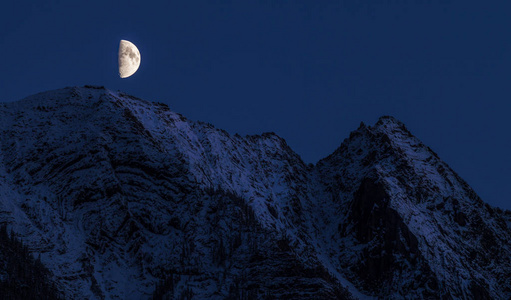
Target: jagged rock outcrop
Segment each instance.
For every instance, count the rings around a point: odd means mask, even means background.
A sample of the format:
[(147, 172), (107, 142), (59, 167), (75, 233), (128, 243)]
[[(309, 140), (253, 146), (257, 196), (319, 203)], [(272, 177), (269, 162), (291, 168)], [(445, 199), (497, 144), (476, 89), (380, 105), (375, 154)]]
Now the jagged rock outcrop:
[[(368, 127), (362, 124), (334, 153), (317, 164), (317, 171), (323, 186), (323, 198), (332, 193), (334, 209), (341, 216), (336, 223), (323, 225), (330, 230), (319, 230), (331, 233), (331, 238), (339, 238), (340, 242), (328, 245), (332, 252), (340, 244), (341, 251), (334, 254), (332, 259), (337, 256), (340, 262), (339, 266), (350, 280), (372, 295), (399, 298), (407, 296), (422, 297), (469, 298), (473, 299), (490, 298), (506, 299), (510, 293), (509, 257), (510, 245), (510, 227), (506, 220), (509, 213), (493, 208), (482, 202), (472, 189), (431, 150), (411, 134), (402, 123), (391, 117), (382, 117), (374, 127)], [(490, 253), (500, 253), (499, 257)]]
[(382, 117), (372, 128), (363, 124), (332, 154), (314, 165), (306, 165), (283, 139), (272, 133), (244, 137), (232, 135), (209, 124), (191, 121), (172, 111), (164, 104), (150, 102), (99, 87), (70, 88), (38, 94), (17, 102), (0, 104), (0, 222), (10, 226), (53, 273), (60, 289), (70, 298), (109, 299), (113, 298), (138, 299), (158, 295), (224, 299), (245, 297), (306, 299), (383, 297), (388, 298), (509, 298), (511, 294), (511, 214), (485, 204), (463, 180), (393, 117)]

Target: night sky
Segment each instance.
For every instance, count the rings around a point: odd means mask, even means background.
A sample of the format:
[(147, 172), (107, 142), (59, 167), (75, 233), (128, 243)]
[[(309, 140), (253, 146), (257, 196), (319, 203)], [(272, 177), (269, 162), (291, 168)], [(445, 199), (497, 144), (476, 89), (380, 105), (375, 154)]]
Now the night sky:
[[(191, 119), (209, 122), (232, 133), (253, 134), (272, 131), (285, 138), (290, 146), (307, 162), (315, 163), (335, 150), (361, 121), (372, 126), (381, 115), (392, 115), (404, 122), (410, 131), (430, 147), (474, 188), (485, 202), (511, 210), (510, 182), (511, 156), (510, 114), (511, 110), (511, 1), (387, 0), (365, 1), (191, 1), (124, 1), (117, 3), (109, 1), (44, 1), (21, 4), (9, 0), (0, 7), (0, 101), (13, 101), (41, 91), (86, 84), (102, 85), (112, 90), (121, 90), (143, 99), (167, 103), (171, 109)], [(132, 41), (141, 51), (142, 63), (137, 73), (126, 79), (119, 78), (117, 68), (117, 51), (120, 39)]]

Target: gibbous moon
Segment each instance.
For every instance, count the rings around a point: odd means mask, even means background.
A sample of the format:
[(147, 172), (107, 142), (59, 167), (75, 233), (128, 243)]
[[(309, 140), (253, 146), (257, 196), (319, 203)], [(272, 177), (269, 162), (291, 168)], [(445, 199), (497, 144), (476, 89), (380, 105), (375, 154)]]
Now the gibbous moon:
[(126, 40), (121, 40), (120, 42), (118, 55), (119, 73), (120, 78), (126, 78), (134, 74), (138, 69), (140, 65), (141, 60), (141, 56), (139, 51), (137, 47), (132, 43)]

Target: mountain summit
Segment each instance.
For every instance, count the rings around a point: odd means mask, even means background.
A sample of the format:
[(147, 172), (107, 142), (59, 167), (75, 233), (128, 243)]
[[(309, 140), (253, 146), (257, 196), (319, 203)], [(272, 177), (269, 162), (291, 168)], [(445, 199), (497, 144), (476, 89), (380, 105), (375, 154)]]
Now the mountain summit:
[(409, 132), (404, 124), (392, 117), (381, 117), (374, 126), (360, 125), (332, 154), (313, 165), (308, 165), (278, 136), (272, 133), (248, 136), (231, 135), (206, 123), (191, 121), (169, 109), (165, 104), (149, 102), (101, 87), (85, 86), (40, 93), (17, 102), (0, 104), (0, 224), (7, 224), (52, 273), (56, 286), (69, 299), (136, 299), (169, 297), (179, 299), (235, 299), (258, 298), (277, 299), (426, 298), (507, 299), (511, 298), (511, 213), (486, 205), (461, 178), (429, 148)]

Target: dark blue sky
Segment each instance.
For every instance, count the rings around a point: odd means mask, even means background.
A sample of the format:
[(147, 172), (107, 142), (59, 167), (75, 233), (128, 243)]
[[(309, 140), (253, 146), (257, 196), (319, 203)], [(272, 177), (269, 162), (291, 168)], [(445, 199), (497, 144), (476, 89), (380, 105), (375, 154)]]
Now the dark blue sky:
[[(468, 182), (486, 202), (511, 210), (511, 197), (509, 191), (511, 163), (511, 138), (509, 118), (511, 110), (511, 1), (387, 0), (363, 1), (124, 1), (117, 3), (106, 1), (43, 1), (23, 4), (7, 0), (0, 11), (0, 101), (13, 101), (37, 92), (68, 86), (90, 84), (102, 85), (113, 90), (121, 90), (145, 99), (167, 103), (172, 109), (192, 119), (209, 122), (232, 133), (249, 134), (273, 131), (282, 136), (305, 161), (314, 163), (332, 152), (362, 122), (373, 125), (380, 115), (392, 115), (403, 121), (412, 132), (435, 151)], [(130, 78), (120, 79), (117, 73), (117, 49), (120, 38), (136, 43), (142, 55), (142, 64), (137, 73)]]

